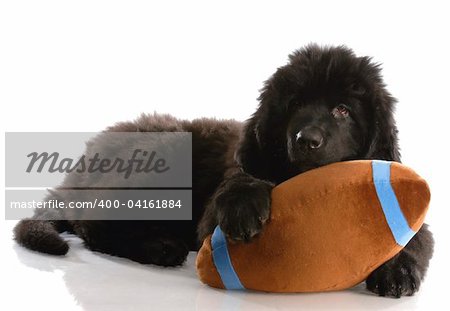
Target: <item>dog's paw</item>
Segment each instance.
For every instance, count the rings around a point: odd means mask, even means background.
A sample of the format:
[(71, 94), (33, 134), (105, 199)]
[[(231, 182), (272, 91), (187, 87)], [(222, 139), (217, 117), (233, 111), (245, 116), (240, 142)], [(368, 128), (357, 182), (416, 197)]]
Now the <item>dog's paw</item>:
[(221, 229), (229, 239), (236, 241), (241, 241), (248, 242), (256, 235), (260, 232), (264, 224), (269, 218), (270, 214), (271, 194), (272, 184), (262, 181), (254, 179), (248, 180), (242, 180), (229, 182), (215, 198), (214, 203), (217, 213), (218, 223)]
[(153, 264), (161, 266), (177, 266), (183, 264), (189, 252), (189, 250), (185, 243), (180, 240), (168, 238), (159, 238), (154, 240), (145, 242), (141, 247), (140, 256), (133, 259), (141, 263), (149, 264)]
[(411, 296), (418, 291), (420, 285), (421, 279), (419, 271), (412, 266), (403, 265), (391, 267), (388, 265), (383, 265), (373, 272), (366, 281), (366, 286), (368, 290), (380, 296), (399, 298), (402, 296)]

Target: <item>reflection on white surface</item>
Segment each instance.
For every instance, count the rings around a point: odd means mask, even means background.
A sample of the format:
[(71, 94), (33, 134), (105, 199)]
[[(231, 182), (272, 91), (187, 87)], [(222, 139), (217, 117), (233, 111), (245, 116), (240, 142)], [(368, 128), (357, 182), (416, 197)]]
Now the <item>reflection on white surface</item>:
[(149, 265), (142, 265), (128, 260), (92, 252), (84, 248), (80, 239), (71, 235), (66, 235), (71, 247), (67, 257), (56, 257), (29, 251), (17, 245), (9, 238), (13, 222), (8, 222), (1, 239), (9, 246), (3, 258), (6, 262), (2, 266), (5, 270), (1, 275), (7, 275), (7, 296), (0, 302), (7, 307), (1, 310), (22, 309), (31, 307), (71, 310), (178, 310), (249, 310), (304, 309), (377, 310), (383, 309), (412, 310), (428, 304), (433, 297), (427, 294), (427, 286), (423, 287), (419, 295), (397, 299), (380, 298), (364, 290), (364, 283), (348, 291), (314, 294), (272, 294), (246, 291), (242, 292), (228, 291), (213, 289), (201, 283), (197, 278), (195, 270), (195, 253), (190, 253), (186, 264), (178, 268), (165, 268)]

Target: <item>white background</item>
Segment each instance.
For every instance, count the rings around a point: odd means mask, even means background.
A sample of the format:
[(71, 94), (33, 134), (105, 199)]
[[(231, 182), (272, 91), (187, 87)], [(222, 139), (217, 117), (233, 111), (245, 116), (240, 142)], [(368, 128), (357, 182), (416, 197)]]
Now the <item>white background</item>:
[[(397, 118), (404, 163), (412, 167), (429, 181), (432, 191), (432, 203), (427, 219), (436, 238), (436, 250), (427, 279), (417, 296), (398, 300), (379, 298), (363, 294), (362, 288), (340, 293), (309, 295), (225, 294), (202, 286), (195, 278), (192, 254), (187, 265), (179, 271), (147, 267), (85, 251), (75, 238), (68, 258), (64, 259), (32, 253), (15, 246), (10, 239), (13, 222), (1, 220), (1, 279), (4, 296), (0, 303), (11, 309), (31, 307), (58, 309), (84, 308), (84, 310), (166, 307), (208, 310), (215, 307), (233, 307), (238, 309), (271, 308), (358, 308), (423, 309), (448, 307), (448, 230), (449, 212), (447, 179), (450, 174), (448, 160), (450, 47), (448, 43), (449, 13), (444, 1), (210, 1), (111, 1), (2, 1), (0, 5), (0, 118), (3, 131), (98, 131), (118, 121), (133, 119), (143, 112), (165, 112), (181, 118), (212, 117), (245, 120), (255, 110), (259, 88), (276, 68), (285, 64), (289, 53), (310, 42), (335, 45), (344, 44), (354, 49), (358, 55), (368, 55), (383, 64), (385, 81), (393, 95), (399, 99)], [(4, 148), (4, 135), (0, 147)]]

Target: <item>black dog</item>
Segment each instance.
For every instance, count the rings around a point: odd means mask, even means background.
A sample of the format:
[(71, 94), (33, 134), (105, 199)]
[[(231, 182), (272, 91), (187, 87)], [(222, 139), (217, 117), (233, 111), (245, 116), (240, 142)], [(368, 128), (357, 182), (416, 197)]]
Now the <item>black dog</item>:
[[(352, 51), (344, 47), (321, 48), (313, 44), (290, 55), (288, 64), (282, 67), (266, 82), (261, 94), (259, 108), (243, 127), (238, 122), (201, 119), (190, 122), (163, 116), (144, 116), (134, 122), (120, 123), (109, 131), (188, 131), (193, 133), (193, 221), (133, 221), (52, 221), (22, 220), (15, 230), (17, 241), (32, 249), (54, 254), (66, 254), (68, 244), (59, 237), (58, 232), (73, 231), (84, 239), (89, 248), (141, 262), (169, 266), (183, 263), (189, 249), (196, 249), (199, 242), (218, 225), (233, 240), (247, 242), (260, 231), (270, 215), (270, 193), (273, 186), (302, 172), (334, 162), (356, 159), (379, 159), (400, 161), (396, 127), (393, 117), (395, 100), (386, 90), (381, 77), (379, 67), (366, 57), (356, 57)], [(382, 296), (398, 296), (415, 294), (424, 277), (433, 251), (433, 238), (425, 225), (399, 254), (372, 273), (366, 281), (368, 289)], [(198, 239), (194, 236), (197, 228)]]

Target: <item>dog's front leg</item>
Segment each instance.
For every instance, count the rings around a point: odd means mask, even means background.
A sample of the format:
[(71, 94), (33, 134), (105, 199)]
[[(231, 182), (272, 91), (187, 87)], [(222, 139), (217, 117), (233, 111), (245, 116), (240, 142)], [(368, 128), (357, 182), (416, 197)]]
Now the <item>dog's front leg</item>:
[(243, 172), (239, 172), (225, 179), (219, 186), (206, 209), (198, 229), (198, 236), (200, 241), (213, 232), (215, 226), (219, 225), (224, 233), (232, 240), (247, 242), (261, 230), (264, 223), (268, 220), (270, 213), (272, 183), (255, 178), (250, 175)]
[(434, 242), (433, 237), (425, 223), (423, 226), (409, 242), (401, 252), (378, 268), (370, 275), (366, 281), (367, 289), (381, 296), (395, 297), (398, 298), (402, 296), (410, 296), (417, 292), (428, 268), (429, 262), (433, 253)]

